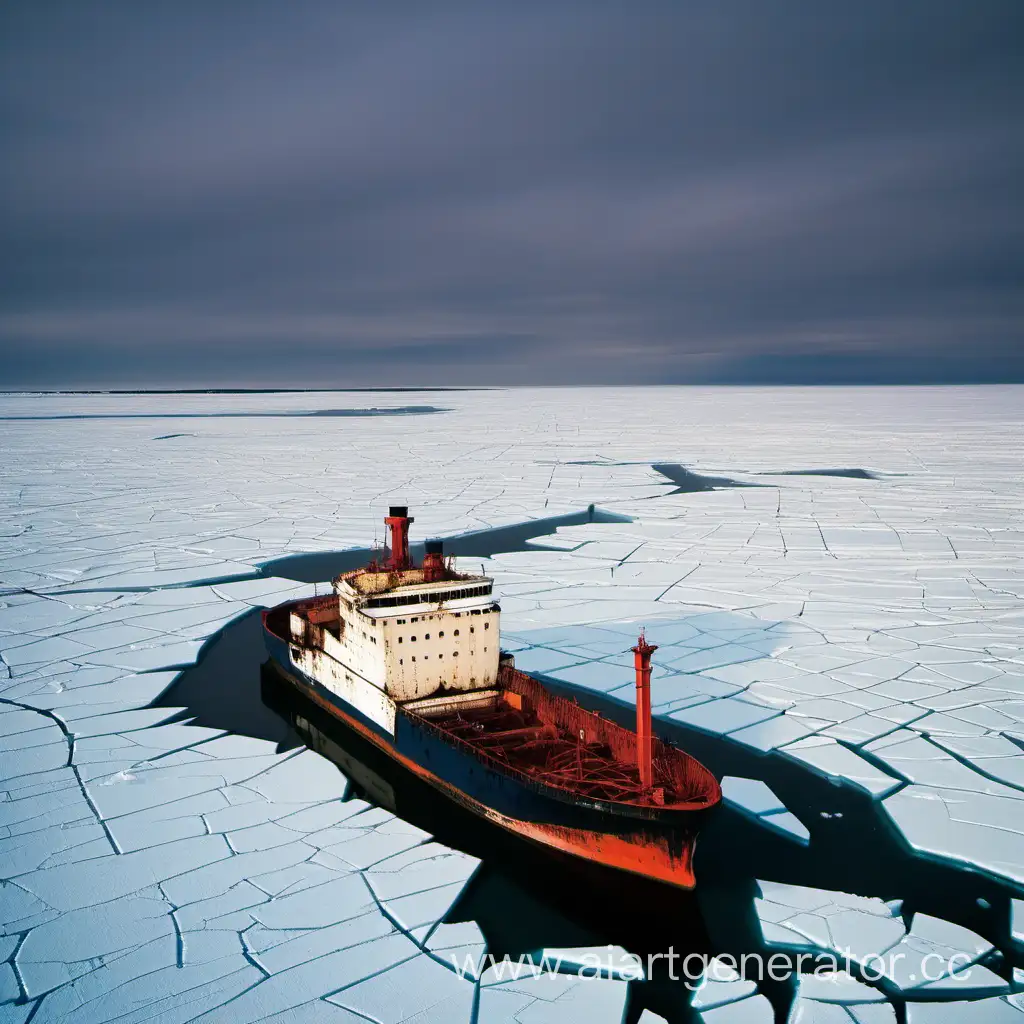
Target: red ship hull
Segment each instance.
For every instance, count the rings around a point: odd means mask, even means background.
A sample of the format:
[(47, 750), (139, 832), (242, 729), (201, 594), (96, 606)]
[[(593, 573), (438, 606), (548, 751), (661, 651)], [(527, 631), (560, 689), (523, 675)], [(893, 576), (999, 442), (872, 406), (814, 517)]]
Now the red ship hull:
[(699, 826), (706, 811), (721, 800), (717, 779), (693, 758), (653, 737), (654, 784), (643, 785), (636, 771), (637, 734), (546, 690), (540, 682), (506, 664), (499, 675), (500, 700), (476, 711), (445, 712), (443, 696), (429, 716), (399, 704), (394, 735), (384, 733), (349, 704), (292, 664), (280, 617), (286, 621), (288, 606), (264, 614), (266, 644), (276, 671), (306, 697), (424, 783), (473, 814), (536, 845), (607, 867), (686, 889), (694, 887), (693, 852)]

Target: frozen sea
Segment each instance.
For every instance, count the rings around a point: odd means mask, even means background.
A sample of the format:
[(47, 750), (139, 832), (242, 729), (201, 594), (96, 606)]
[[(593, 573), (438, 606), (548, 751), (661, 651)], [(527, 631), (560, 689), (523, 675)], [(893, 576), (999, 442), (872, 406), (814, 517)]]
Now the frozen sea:
[[(603, 1022), (705, 1021), (714, 1024), (1024, 1023), (1024, 617), (1024, 387), (712, 389), (672, 387), (288, 394), (2, 395), (0, 411), (0, 1024), (120, 1022)], [(698, 890), (692, 903), (619, 906), (608, 889), (608, 926), (584, 920), (489, 853), (378, 806), (332, 762), (261, 725), (255, 610), (308, 593), (382, 533), (388, 504), (411, 505), (415, 539), (441, 535), (497, 580), (505, 642), (521, 666), (610, 714), (631, 714), (630, 645), (640, 624), (654, 643), (657, 727), (723, 775), (726, 803), (698, 844)], [(773, 985), (729, 976), (697, 991), (613, 968), (582, 979), (573, 968), (589, 951), (635, 952), (644, 929), (670, 936), (676, 926), (706, 953), (845, 951), (847, 969)], [(561, 971), (509, 981), (487, 966), (485, 953), (561, 954)], [(956, 956), (972, 970), (923, 979), (923, 958)], [(881, 953), (900, 953), (880, 976), (865, 977), (865, 964)]]

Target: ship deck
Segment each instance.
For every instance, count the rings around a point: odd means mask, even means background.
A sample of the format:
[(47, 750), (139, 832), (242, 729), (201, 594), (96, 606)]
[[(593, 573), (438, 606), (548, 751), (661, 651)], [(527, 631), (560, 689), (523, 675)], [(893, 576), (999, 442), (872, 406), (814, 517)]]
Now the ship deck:
[[(606, 743), (586, 743), (551, 724), (541, 720), (534, 709), (517, 709), (502, 701), (492, 708), (477, 708), (431, 717), (432, 723), (451, 736), (545, 784), (606, 801), (636, 800), (643, 792), (635, 766), (616, 761)], [(664, 786), (667, 781), (656, 776), (656, 782)]]
[(503, 668), (498, 689), (491, 700), (436, 710), (419, 716), (457, 743), (467, 745), (479, 755), (540, 784), (593, 800), (655, 807), (696, 809), (717, 803), (720, 792), (716, 779), (701, 764), (685, 753), (655, 739), (652, 786), (646, 789), (641, 783), (635, 760), (635, 733), (548, 691), (537, 680), (513, 669)]

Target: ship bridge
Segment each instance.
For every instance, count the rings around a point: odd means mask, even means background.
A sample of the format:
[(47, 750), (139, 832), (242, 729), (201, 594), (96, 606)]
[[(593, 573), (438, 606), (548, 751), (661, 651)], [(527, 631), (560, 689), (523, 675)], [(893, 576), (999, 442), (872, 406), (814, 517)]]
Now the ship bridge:
[(444, 555), (441, 541), (427, 541), (421, 566), (412, 564), (406, 532), (411, 521), (404, 507), (393, 507), (386, 522), (392, 534), (391, 554), (386, 562), (373, 561), (366, 567), (341, 574), (333, 581), (334, 598), (319, 602), (315, 616), (318, 645), (340, 668), (342, 681), (363, 679), (397, 701), (416, 699), (438, 692), (465, 691), (493, 686), (497, 678), (500, 650), (500, 607), (494, 600), (491, 577), (459, 573)]
[(494, 594), (494, 581), (484, 575), (470, 575), (456, 572), (448, 568), (439, 576), (423, 568), (411, 568), (400, 572), (360, 569), (344, 573), (334, 581), (335, 593), (349, 605), (367, 614), (378, 615), (398, 612), (419, 604), (464, 606), (468, 602), (473, 603), (486, 602)]

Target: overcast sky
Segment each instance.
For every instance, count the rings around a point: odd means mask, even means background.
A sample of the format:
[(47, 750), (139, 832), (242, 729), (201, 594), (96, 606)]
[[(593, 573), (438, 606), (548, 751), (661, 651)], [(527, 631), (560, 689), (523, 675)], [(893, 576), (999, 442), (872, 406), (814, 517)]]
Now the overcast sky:
[(12, 0), (0, 12), (0, 387), (413, 385), (426, 384), (1024, 380), (1024, 2), (872, 0), (477, 3), (407, 5), (310, 0), (95, 3)]

